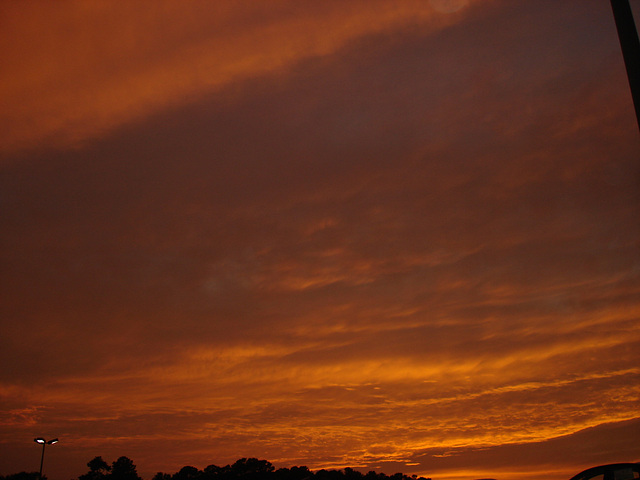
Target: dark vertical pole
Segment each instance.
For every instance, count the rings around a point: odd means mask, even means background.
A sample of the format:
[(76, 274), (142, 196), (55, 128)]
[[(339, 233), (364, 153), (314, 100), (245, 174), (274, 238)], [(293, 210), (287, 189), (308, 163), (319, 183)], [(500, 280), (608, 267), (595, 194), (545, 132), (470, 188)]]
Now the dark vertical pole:
[(42, 480), (42, 476), (43, 464), (46, 442), (42, 444), (43, 448), (42, 449), (41, 461), (40, 468), (39, 476), (39, 480)]
[(611, 0), (611, 4), (613, 11), (616, 25), (624, 59), (633, 100), (638, 124), (640, 129), (640, 42), (636, 28), (632, 11), (628, 0)]

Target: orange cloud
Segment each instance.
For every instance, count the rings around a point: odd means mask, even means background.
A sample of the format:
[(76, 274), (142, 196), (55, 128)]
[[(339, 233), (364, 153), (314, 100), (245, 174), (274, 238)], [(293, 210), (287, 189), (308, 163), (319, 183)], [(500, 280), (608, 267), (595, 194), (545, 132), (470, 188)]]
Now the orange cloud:
[(413, 25), (433, 31), (456, 20), (455, 15), (441, 14), (442, 6), (409, 0), (401, 2), (323, 2), (319, 4), (281, 1), (262, 4), (253, 2), (215, 3), (200, 1), (177, 4), (171, 1), (113, 6), (102, 2), (70, 2), (60, 5), (28, 3), (2, 5), (4, 26), (1, 38), (5, 69), (9, 72), (0, 83), (0, 96), (4, 99), (1, 128), (3, 150), (53, 144), (73, 144), (163, 109), (193, 101), (232, 82), (261, 75), (272, 75), (303, 59), (328, 55), (359, 38)]
[[(2, 304), (0, 407), (2, 470), (31, 454), (14, 439), (52, 434), (63, 437), (74, 457), (58, 457), (67, 477), (81, 473), (88, 458), (132, 456), (148, 479), (158, 468), (170, 472), (183, 465), (233, 462), (239, 456), (259, 456), (284, 465), (375, 467), (436, 477), (518, 475), (512, 461), (533, 472), (569, 472), (578, 457), (605, 461), (632, 441), (640, 396), (637, 259), (637, 131), (621, 88), (624, 72), (616, 68), (600, 2), (577, 2), (555, 6), (505, 1), (486, 11), (456, 1), (384, 3), (290, 3), (160, 4), (158, 17), (134, 3), (116, 11), (100, 3), (18, 8), (3, 3), (10, 24), (3, 38), (24, 38), (9, 60), (16, 74), (3, 85), (9, 102), (5, 131), (9, 151), (29, 144), (46, 150), (31, 157), (26, 149), (2, 167)], [(96, 140), (71, 149), (46, 149), (54, 135), (66, 147), (74, 139)]]

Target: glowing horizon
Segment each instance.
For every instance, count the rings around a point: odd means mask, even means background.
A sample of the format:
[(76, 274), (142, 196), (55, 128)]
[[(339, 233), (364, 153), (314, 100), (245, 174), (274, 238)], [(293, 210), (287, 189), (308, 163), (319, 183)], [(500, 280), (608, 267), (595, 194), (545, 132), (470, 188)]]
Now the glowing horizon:
[(245, 456), (266, 459), (277, 467), (354, 468), (451, 480), (480, 478), (561, 480), (595, 464), (638, 460), (640, 381), (640, 142), (612, 14), (607, 1), (408, 0), (336, 2), (166, 2), (149, 5), (87, 2), (8, 4), (0, 6), (5, 26), (0, 34), (8, 73), (0, 81), (0, 124), (2, 303), (0, 405), (0, 476), (35, 469), (40, 458), (33, 437), (61, 438), (46, 456), (45, 475), (52, 480), (68, 480), (86, 472), (86, 462), (99, 455), (108, 460), (128, 455), (146, 480), (159, 471), (175, 473), (183, 466), (225, 465)]

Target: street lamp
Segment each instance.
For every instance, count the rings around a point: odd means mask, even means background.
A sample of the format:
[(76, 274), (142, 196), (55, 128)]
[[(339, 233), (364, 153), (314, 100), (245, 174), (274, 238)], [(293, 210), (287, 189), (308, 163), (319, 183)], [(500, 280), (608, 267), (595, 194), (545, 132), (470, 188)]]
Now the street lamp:
[(52, 445), (59, 442), (58, 438), (57, 438), (47, 441), (42, 437), (38, 437), (34, 439), (34, 443), (35, 442), (39, 444), (42, 444), (42, 451), (40, 468), (39, 477), (40, 480), (42, 479), (42, 475), (44, 456), (45, 449), (46, 445)]
[(636, 115), (639, 128), (640, 126), (640, 42), (629, 0), (610, 0), (612, 8), (624, 59)]

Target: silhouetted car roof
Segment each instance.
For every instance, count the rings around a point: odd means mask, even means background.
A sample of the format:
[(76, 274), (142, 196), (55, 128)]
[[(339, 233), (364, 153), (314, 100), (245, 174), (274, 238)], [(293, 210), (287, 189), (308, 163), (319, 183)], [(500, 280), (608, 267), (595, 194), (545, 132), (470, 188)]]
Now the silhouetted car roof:
[(574, 476), (569, 480), (631, 480), (640, 479), (640, 463), (616, 463), (592, 467), (581, 472)]

